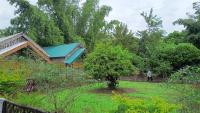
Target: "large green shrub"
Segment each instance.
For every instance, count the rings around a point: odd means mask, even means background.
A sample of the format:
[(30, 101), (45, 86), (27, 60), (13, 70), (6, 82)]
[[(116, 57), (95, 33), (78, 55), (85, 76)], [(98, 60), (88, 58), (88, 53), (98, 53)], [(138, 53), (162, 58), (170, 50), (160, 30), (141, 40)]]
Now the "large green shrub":
[(150, 66), (155, 73), (159, 75), (165, 76), (169, 76), (170, 75), (175, 71), (179, 70), (179, 69), (184, 67), (188, 65), (195, 65), (200, 63), (200, 50), (193, 45), (188, 43), (181, 43), (177, 45), (173, 44), (163, 43), (154, 50), (151, 54), (148, 62)]
[(174, 69), (175, 70), (179, 69), (187, 65), (191, 65), (200, 63), (200, 50), (193, 45), (188, 43), (183, 43), (181, 44), (177, 44), (179, 45), (172, 46), (168, 48), (165, 48), (160, 51), (161, 54), (159, 56), (160, 59), (165, 60), (170, 62)]
[(157, 58), (159, 57), (156, 56), (154, 57), (150, 57), (149, 62), (148, 60), (149, 65), (154, 73), (159, 76), (166, 77), (171, 74), (171, 73), (173, 69), (173, 67), (172, 67), (170, 62), (165, 60), (161, 60)]
[(108, 87), (112, 89), (116, 87), (118, 83), (117, 82), (120, 76), (132, 74), (133, 66), (131, 62), (132, 60), (132, 54), (127, 51), (129, 50), (124, 49), (120, 46), (113, 46), (109, 43), (104, 43), (106, 44), (100, 43), (102, 44), (98, 44), (92, 53), (88, 54), (86, 59), (85, 60), (84, 66), (87, 73), (91, 75), (96, 79), (100, 79), (102, 80), (104, 79), (108, 81)]

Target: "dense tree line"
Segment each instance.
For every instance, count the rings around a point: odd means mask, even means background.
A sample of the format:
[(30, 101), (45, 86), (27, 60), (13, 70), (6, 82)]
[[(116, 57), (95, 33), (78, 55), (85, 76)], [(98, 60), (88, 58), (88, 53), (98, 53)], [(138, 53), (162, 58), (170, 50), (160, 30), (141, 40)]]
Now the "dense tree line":
[(84, 42), (89, 50), (93, 48), (95, 42), (105, 35), (105, 33), (111, 28), (110, 25), (115, 22), (107, 23), (104, 18), (108, 15), (112, 8), (108, 6), (99, 6), (99, 0), (87, 0), (81, 7), (80, 1), (76, 0), (38, 0), (37, 4), (35, 5), (30, 4), (27, 0), (8, 0), (9, 3), (18, 9), (14, 12), (17, 16), (11, 20), (11, 26), (5, 29), (6, 30), (1, 30), (1, 35), (8, 35), (13, 34), (19, 32), (24, 32), (39, 44), (43, 46), (57, 45), (62, 43), (66, 43), (74, 41), (80, 41)]
[(93, 51), (97, 43), (111, 42), (114, 47), (119, 45), (123, 48), (128, 50), (133, 56), (132, 64), (137, 67), (140, 72), (144, 72), (149, 69), (153, 71), (156, 75), (163, 76), (168, 76), (180, 69), (188, 65), (192, 66), (195, 65), (199, 65), (200, 61), (200, 55), (199, 51), (200, 45), (200, 2), (193, 3), (193, 7), (196, 13), (192, 14), (188, 14), (188, 19), (178, 19), (173, 23), (176, 24), (182, 25), (186, 28), (181, 32), (175, 31), (166, 35), (166, 33), (162, 27), (162, 21), (159, 16), (154, 14), (153, 9), (148, 12), (142, 12), (141, 15), (144, 19), (147, 25), (145, 30), (139, 31), (135, 33), (128, 29), (127, 25), (117, 20), (106, 21), (104, 17), (108, 16), (112, 8), (106, 5), (100, 6), (99, 4), (99, 0), (86, 0), (83, 4), (78, 0), (38, 0), (37, 4), (33, 5), (25, 0), (7, 0), (10, 4), (16, 7), (16, 12), (15, 10), (16, 17), (11, 20), (11, 26), (5, 29), (0, 30), (0, 36), (5, 36), (20, 32), (24, 32), (40, 45), (45, 46), (57, 45), (65, 43), (76, 42), (80, 42), (84, 44), (89, 53)]

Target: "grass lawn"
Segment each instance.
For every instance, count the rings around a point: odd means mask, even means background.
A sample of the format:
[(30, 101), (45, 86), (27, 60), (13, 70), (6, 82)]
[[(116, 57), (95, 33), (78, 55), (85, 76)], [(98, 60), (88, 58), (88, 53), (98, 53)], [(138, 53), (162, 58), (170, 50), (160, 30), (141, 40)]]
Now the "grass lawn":
[[(60, 106), (66, 106), (65, 101), (66, 103), (65, 98), (70, 97), (74, 94), (74, 95), (78, 95), (72, 106), (70, 112), (77, 113), (103, 113), (108, 112), (117, 108), (117, 103), (112, 100), (112, 95), (108, 94), (99, 94), (91, 93), (90, 90), (103, 87), (106, 87), (106, 85), (102, 83), (95, 83), (97, 84), (92, 84), (80, 87), (79, 88), (69, 89), (58, 91), (56, 93), (61, 102), (57, 105)], [(133, 88), (137, 91), (131, 93), (125, 94), (122, 95), (127, 95), (134, 98), (134, 97), (139, 98), (147, 99), (153, 97), (159, 97), (163, 98), (172, 103), (175, 101), (173, 101), (179, 94), (177, 91), (172, 89), (168, 87), (163, 83), (156, 83), (140, 82), (136, 82), (120, 81), (120, 82), (119, 86), (123, 88)], [(14, 101), (21, 104), (26, 105), (27, 105), (45, 110), (50, 111), (53, 109), (53, 101), (48, 101), (51, 100), (49, 95), (45, 95), (38, 92), (34, 92), (36, 93), (26, 94), (28, 93), (19, 94)]]

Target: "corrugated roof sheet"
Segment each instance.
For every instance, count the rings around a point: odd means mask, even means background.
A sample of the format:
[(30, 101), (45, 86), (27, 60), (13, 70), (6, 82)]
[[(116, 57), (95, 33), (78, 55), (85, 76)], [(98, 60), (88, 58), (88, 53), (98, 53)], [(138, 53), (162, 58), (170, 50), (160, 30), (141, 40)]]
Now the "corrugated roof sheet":
[(85, 48), (78, 48), (80, 49), (76, 50), (77, 51), (73, 53), (70, 57), (65, 59), (64, 63), (67, 64), (71, 65), (69, 64), (71, 64), (80, 57), (85, 50)]
[(46, 47), (42, 48), (45, 50), (43, 51), (46, 51), (50, 58), (63, 57), (65, 57), (67, 55), (80, 44), (78, 43), (70, 43), (72, 44), (67, 44), (56, 46)]

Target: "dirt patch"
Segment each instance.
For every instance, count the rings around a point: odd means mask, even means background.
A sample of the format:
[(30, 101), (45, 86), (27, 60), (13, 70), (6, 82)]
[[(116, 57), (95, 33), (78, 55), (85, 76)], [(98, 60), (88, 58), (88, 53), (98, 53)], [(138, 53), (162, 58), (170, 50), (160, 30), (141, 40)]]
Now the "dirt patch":
[(136, 92), (136, 90), (132, 88), (118, 88), (114, 90), (111, 90), (107, 88), (97, 88), (99, 89), (94, 89), (89, 91), (89, 92), (99, 94), (112, 94), (112, 92), (119, 93), (117, 94), (131, 93)]

